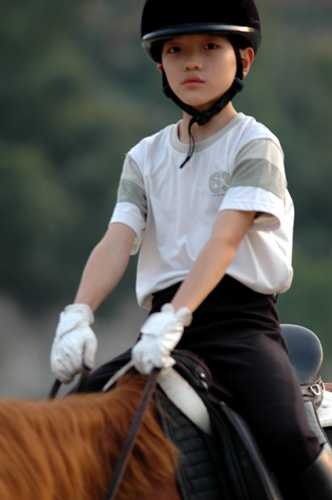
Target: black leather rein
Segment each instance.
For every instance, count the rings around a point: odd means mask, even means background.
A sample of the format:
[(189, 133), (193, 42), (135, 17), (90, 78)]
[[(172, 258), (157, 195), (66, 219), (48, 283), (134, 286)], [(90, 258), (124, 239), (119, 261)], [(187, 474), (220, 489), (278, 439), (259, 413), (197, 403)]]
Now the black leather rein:
[[(144, 417), (145, 412), (154, 393), (157, 384), (157, 380), (160, 372), (160, 368), (154, 368), (148, 377), (143, 390), (137, 409), (132, 421), (120, 455), (114, 469), (113, 474), (106, 493), (105, 500), (115, 500), (117, 494), (129, 460)], [(83, 369), (76, 392), (83, 392), (89, 374), (89, 370)], [(53, 385), (49, 394), (49, 399), (54, 399), (61, 386), (61, 382), (57, 379)]]
[(158, 376), (160, 372), (160, 368), (154, 368), (148, 377), (134, 417), (120, 455), (114, 469), (112, 478), (109, 484), (109, 486), (104, 500), (115, 500), (115, 498), (117, 493), (132, 451), (144, 417), (145, 412), (156, 388)]

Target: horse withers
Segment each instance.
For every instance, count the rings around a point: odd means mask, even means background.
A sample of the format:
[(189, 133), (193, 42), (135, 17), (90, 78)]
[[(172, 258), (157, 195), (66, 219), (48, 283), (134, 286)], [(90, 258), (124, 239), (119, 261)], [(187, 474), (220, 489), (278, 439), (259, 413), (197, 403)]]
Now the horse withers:
[[(116, 389), (106, 393), (86, 394), (75, 394), (59, 400), (45, 400), (34, 402), (19, 400), (7, 400), (0, 403), (0, 500), (104, 500), (113, 469), (119, 455), (146, 380), (145, 376), (136, 374), (125, 376), (118, 383)], [(117, 500), (180, 500), (175, 480), (179, 457), (178, 450), (166, 437), (160, 425), (156, 403), (152, 401), (144, 416), (144, 420), (117, 496)]]

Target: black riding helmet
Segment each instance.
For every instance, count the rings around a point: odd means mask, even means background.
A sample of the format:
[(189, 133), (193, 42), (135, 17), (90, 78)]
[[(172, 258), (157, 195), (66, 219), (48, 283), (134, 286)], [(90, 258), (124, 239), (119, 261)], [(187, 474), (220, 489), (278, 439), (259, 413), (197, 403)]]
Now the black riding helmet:
[(209, 33), (213, 34), (236, 35), (246, 44), (242, 46), (252, 46), (256, 54), (261, 40), (261, 32), (259, 15), (254, 0), (219, 0), (211, 1), (204, 5), (201, 0), (147, 0), (142, 13), (141, 28), (142, 45), (148, 56), (156, 62), (161, 63), (161, 55), (162, 43), (176, 36), (190, 34)]
[(177, 36), (203, 33), (227, 35), (232, 44), (235, 52), (237, 63), (237, 72), (233, 83), (229, 90), (208, 110), (201, 112), (181, 101), (174, 93), (168, 83), (165, 73), (163, 71), (163, 92), (169, 97), (182, 109), (191, 115), (192, 119), (189, 126), (189, 134), (192, 139), (192, 144), (185, 163), (189, 160), (193, 152), (194, 144), (191, 132), (191, 125), (196, 122), (200, 125), (206, 124), (212, 117), (223, 109), (244, 86), (242, 61), (240, 55), (239, 49), (251, 46), (256, 54), (261, 40), (261, 32), (259, 15), (254, 0), (219, 0), (211, 1), (204, 5), (201, 0), (146, 0), (142, 15), (141, 26), (141, 36), (143, 49), (154, 62), (161, 63), (161, 53), (164, 42)]

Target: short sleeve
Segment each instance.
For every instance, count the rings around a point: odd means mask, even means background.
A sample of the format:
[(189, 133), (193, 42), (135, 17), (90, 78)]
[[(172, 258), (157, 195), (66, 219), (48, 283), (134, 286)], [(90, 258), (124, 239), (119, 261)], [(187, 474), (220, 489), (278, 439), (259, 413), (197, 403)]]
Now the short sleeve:
[(147, 210), (147, 204), (143, 180), (139, 169), (135, 161), (127, 154), (124, 164), (117, 195), (117, 201), (111, 218), (110, 223), (122, 223), (127, 225), (133, 229), (136, 234), (136, 238), (132, 249), (131, 254), (135, 254), (139, 249), (144, 233)]

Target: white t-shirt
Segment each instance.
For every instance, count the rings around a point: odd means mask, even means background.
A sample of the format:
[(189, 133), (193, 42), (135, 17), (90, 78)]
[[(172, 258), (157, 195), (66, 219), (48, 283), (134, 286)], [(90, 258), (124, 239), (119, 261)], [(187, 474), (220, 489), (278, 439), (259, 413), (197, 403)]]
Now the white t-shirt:
[(129, 151), (126, 157), (120, 182), (117, 201), (110, 223), (119, 222), (126, 224), (134, 230), (137, 236), (132, 253), (136, 253), (141, 246), (138, 264), (136, 290), (139, 305), (148, 309), (151, 305), (151, 294), (168, 287), (185, 279), (202, 248), (210, 236), (217, 214), (226, 209), (260, 212), (259, 216), (255, 218), (227, 271), (229, 275), (257, 292), (268, 294), (284, 292), (290, 287), (293, 273), (291, 261), (294, 212), (292, 200), (287, 190), (282, 149), (277, 138), (264, 126), (239, 112), (225, 127), (209, 138), (196, 144), (194, 155), (183, 168), (179, 168), (188, 153), (188, 146), (178, 140), (178, 124), (170, 125), (153, 136), (145, 138)]

